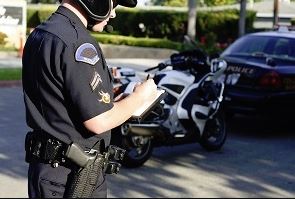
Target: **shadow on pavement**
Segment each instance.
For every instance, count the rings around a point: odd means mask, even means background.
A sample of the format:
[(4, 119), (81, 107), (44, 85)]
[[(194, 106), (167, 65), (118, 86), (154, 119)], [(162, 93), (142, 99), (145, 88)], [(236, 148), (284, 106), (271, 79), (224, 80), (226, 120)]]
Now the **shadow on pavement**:
[[(152, 158), (141, 167), (136, 169), (130, 169), (122, 168), (118, 175), (109, 176), (109, 197), (123, 198), (144, 197), (256, 197), (295, 197), (295, 158), (294, 154), (295, 146), (294, 122), (282, 120), (264, 119), (238, 116), (231, 119), (228, 124), (228, 139), (221, 151), (215, 152), (206, 152), (198, 143), (171, 147), (161, 147), (154, 150)], [(25, 115), (21, 87), (15, 88), (0, 88), (0, 176), (9, 176), (7, 182), (2, 182), (6, 187), (1, 187), (2, 196), (9, 197), (4, 193), (14, 179), (27, 179), (27, 165), (24, 160), (24, 141), (27, 130), (25, 122)]]
[(25, 117), (24, 107), (22, 99), (20, 95), (21, 91), (21, 87), (16, 87), (14, 88), (1, 88), (0, 103), (0, 161), (1, 159), (0, 173), (15, 178), (26, 178), (27, 174), (27, 165), (24, 160), (24, 141), (26, 132)]
[(155, 149), (152, 157), (146, 164), (139, 168), (135, 169), (123, 169), (120, 176), (112, 178), (110, 184), (112, 197), (128, 197), (131, 193), (135, 193), (142, 197), (293, 197), (295, 193), (295, 160), (294, 153), (295, 147), (294, 143), (295, 139), (294, 129), (293, 125), (287, 122), (271, 118), (259, 119), (239, 116), (234, 118), (228, 124), (229, 136), (227, 141), (221, 151), (215, 152), (208, 152), (203, 149), (197, 144), (191, 144), (173, 147), (163, 147)]

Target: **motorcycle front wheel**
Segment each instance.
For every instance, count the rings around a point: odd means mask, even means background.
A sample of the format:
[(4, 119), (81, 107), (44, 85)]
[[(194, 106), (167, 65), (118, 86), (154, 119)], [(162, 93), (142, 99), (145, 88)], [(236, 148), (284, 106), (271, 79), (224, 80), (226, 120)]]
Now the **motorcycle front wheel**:
[(204, 148), (209, 151), (215, 151), (221, 149), (225, 142), (227, 137), (227, 134), (225, 122), (225, 118), (224, 114), (220, 112), (215, 115), (215, 117), (207, 121), (204, 131), (200, 140), (200, 145)]
[(114, 129), (113, 128), (112, 133), (111, 144), (113, 144), (126, 150), (123, 160), (119, 162), (125, 167), (128, 168), (136, 168), (141, 166), (151, 157), (153, 149), (152, 140), (150, 137), (143, 136), (129, 135), (124, 135), (123, 136), (121, 127), (118, 127)]

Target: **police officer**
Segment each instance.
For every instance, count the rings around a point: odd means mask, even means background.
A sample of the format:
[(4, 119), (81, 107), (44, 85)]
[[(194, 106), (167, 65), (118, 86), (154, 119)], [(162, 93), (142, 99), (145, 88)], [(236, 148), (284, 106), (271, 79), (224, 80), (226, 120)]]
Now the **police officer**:
[[(26, 140), (26, 161), (30, 163), (28, 173), (28, 193), (30, 198), (40, 197), (63, 197), (67, 187), (68, 176), (74, 168), (74, 163), (68, 160), (64, 156), (68, 147), (72, 143), (77, 143), (84, 151), (88, 151), (99, 141), (108, 146), (110, 141), (110, 130), (126, 121), (136, 109), (143, 105), (144, 101), (153, 99), (156, 95), (156, 86), (152, 79), (143, 82), (135, 87), (134, 92), (127, 97), (119, 101), (113, 101), (112, 84), (112, 75), (109, 70), (99, 45), (89, 34), (89, 30), (101, 32), (107, 24), (110, 18), (114, 18), (116, 14), (114, 8), (118, 5), (129, 7), (136, 7), (137, 0), (62, 0), (61, 4), (55, 12), (49, 17), (47, 21), (39, 25), (29, 36), (25, 45), (23, 56), (23, 89), (27, 124), (32, 130)], [(105, 174), (101, 174), (98, 178), (92, 197), (107, 197)]]

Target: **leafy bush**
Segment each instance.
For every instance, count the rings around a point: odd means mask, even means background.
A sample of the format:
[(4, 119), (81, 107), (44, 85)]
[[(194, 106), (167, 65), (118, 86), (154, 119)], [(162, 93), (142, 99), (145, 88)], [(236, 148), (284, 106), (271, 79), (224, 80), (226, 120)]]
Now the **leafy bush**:
[[(164, 10), (126, 9), (118, 9), (117, 16), (111, 23), (116, 29), (119, 35), (140, 37), (163, 38), (175, 41), (182, 41), (187, 31), (187, 11)], [(228, 37), (234, 39), (238, 37), (239, 10), (227, 10), (225, 11), (199, 11), (197, 15), (196, 33), (198, 38), (200, 38), (211, 32), (215, 33), (217, 37), (217, 41), (223, 42)], [(253, 31), (253, 25), (256, 15), (255, 11), (248, 11), (246, 21), (246, 31), (250, 32)]]
[(36, 5), (31, 5), (27, 7), (27, 27), (30, 28), (34, 28), (40, 24), (40, 23), (44, 21), (57, 9), (57, 5), (47, 5), (40, 4)]
[(39, 11), (38, 14), (40, 21), (43, 22), (49, 18), (52, 14), (54, 11), (55, 13), (56, 8), (41, 8), (43, 9)]
[(38, 15), (38, 9), (32, 8), (28, 8), (27, 11), (27, 27), (30, 28), (34, 28), (38, 25), (40, 24), (40, 19)]
[(1, 32), (0, 33), (0, 45), (2, 45), (6, 44), (5, 38), (6, 40), (7, 36), (5, 33)]
[(125, 45), (132, 46), (152, 47), (157, 48), (164, 48), (171, 49), (180, 50), (183, 48), (183, 44), (178, 42), (174, 42), (166, 39), (148, 38), (141, 38), (129, 36), (125, 36), (113, 35), (96, 33), (92, 33), (92, 36), (95, 38), (97, 42), (105, 44)]
[[(177, 11), (172, 9), (168, 10), (156, 9), (139, 9), (117, 8), (117, 17), (109, 22), (115, 27), (115, 33), (119, 35), (138, 37), (161, 38), (179, 42), (183, 40), (183, 36), (187, 33), (187, 11)], [(199, 11), (197, 15), (197, 21), (196, 28), (197, 38), (201, 38), (205, 36), (210, 32), (216, 34), (216, 40), (219, 42), (223, 42), (227, 40), (227, 38), (234, 39), (238, 37), (238, 30), (239, 10), (227, 10), (225, 11)], [(45, 20), (55, 11), (57, 7), (56, 5), (50, 6), (37, 6), (28, 8), (28, 27), (32, 28), (37, 26), (40, 23)], [(253, 31), (253, 25), (256, 14), (254, 11), (247, 11), (246, 28), (246, 32), (250, 32)]]
[[(171, 9), (138, 9), (119, 8), (115, 11), (117, 12), (117, 17), (109, 22), (116, 29), (110, 34), (98, 34), (92, 33), (98, 42), (112, 44), (136, 46), (166, 48), (180, 50), (186, 47), (182, 44), (184, 36), (187, 32), (187, 10), (179, 11)], [(220, 52), (233, 41), (238, 37), (239, 10), (224, 10), (222, 11), (198, 11), (197, 15), (196, 30), (196, 41), (200, 43), (200, 47), (204, 48), (207, 52)], [(57, 9), (57, 5), (37, 5), (33, 6), (29, 6), (27, 14), (28, 18), (28, 27), (33, 28), (35, 27), (45, 20)], [(246, 20), (246, 32), (254, 32), (253, 24), (256, 16), (256, 12), (248, 10)]]
[(227, 5), (236, 3), (236, 0), (207, 0), (203, 2), (208, 6), (212, 6)]

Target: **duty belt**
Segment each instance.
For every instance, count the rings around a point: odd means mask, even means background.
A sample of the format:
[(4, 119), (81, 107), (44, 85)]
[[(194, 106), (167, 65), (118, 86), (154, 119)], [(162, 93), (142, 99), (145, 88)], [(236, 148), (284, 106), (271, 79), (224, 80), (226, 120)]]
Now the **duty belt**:
[(84, 168), (93, 162), (98, 155), (103, 159), (103, 171), (108, 174), (118, 173), (121, 166), (117, 161), (119, 161), (123, 159), (125, 152), (125, 150), (115, 146), (111, 145), (106, 148), (108, 149), (102, 149), (102, 145), (103, 140), (99, 140), (95, 145), (90, 151), (86, 151), (82, 150), (78, 144), (74, 143), (69, 145), (59, 140), (47, 133), (35, 132), (28, 132), (26, 136), (25, 146), (26, 154), (26, 162), (30, 163), (35, 162), (47, 163), (52, 165), (52, 167), (57, 167), (61, 164), (66, 164), (69, 160), (74, 163), (80, 168)]

